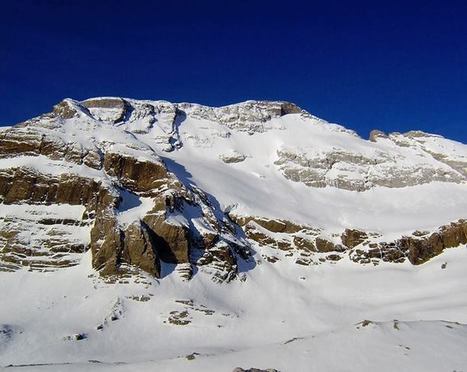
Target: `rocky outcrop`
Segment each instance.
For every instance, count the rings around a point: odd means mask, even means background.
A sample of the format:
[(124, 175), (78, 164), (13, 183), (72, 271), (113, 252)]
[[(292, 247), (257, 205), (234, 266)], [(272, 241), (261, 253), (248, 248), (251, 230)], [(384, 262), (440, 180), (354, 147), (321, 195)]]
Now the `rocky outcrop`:
[(115, 124), (123, 121), (128, 114), (132, 107), (124, 100), (120, 98), (98, 98), (96, 99), (89, 99), (81, 102), (82, 107), (87, 108), (89, 113), (96, 119), (102, 121), (109, 121)]
[(246, 155), (236, 152), (229, 152), (231, 153), (223, 154), (219, 155), (219, 157), (223, 162), (228, 164), (233, 163), (239, 163), (245, 160), (247, 157)]
[(153, 232), (160, 256), (165, 262), (178, 264), (179, 263), (188, 263), (189, 261), (191, 240), (190, 229), (183, 225), (167, 222), (164, 215), (149, 214), (149, 215), (145, 217), (144, 222)]
[(463, 220), (458, 221), (441, 227), (437, 231), (430, 234), (422, 235), (416, 232), (410, 236), (403, 237), (393, 242), (369, 243), (369, 249), (365, 250), (360, 248), (352, 251), (350, 256), (353, 261), (363, 263), (376, 262), (380, 260), (387, 262), (401, 263), (408, 259), (414, 265), (422, 264), (434, 257), (440, 254), (447, 248), (457, 247), (467, 243), (467, 221)]
[(448, 248), (456, 247), (463, 244), (467, 244), (467, 221), (463, 220), (459, 220), (458, 222), (452, 223), (450, 225), (442, 226), (438, 231), (433, 233), (427, 237), (421, 238), (405, 237), (398, 241), (398, 243), (402, 250), (406, 250), (408, 253), (408, 258), (412, 264), (421, 264), (438, 255), (445, 249)]
[(125, 231), (124, 236), (122, 258), (131, 265), (134, 265), (151, 274), (156, 277), (160, 277), (161, 270), (160, 265), (160, 258), (157, 253), (156, 247), (157, 241), (157, 237), (146, 224), (142, 223), (138, 224), (131, 224)]
[(288, 102), (278, 101), (247, 101), (242, 103), (216, 108), (192, 104), (178, 104), (179, 109), (191, 117), (218, 122), (230, 129), (233, 129), (251, 134), (264, 132), (270, 129), (268, 124), (272, 119), (279, 118), (288, 114), (299, 114), (305, 116), (309, 116), (309, 114), (294, 104)]
[[(104, 122), (118, 123), (122, 116), (133, 115), (125, 100), (113, 99), (87, 100), (81, 104), (67, 100), (56, 106), (53, 113), (0, 132), (0, 158), (32, 157), (27, 165), (9, 166), (0, 169), (0, 202), (18, 211), (16, 217), (0, 217), (0, 270), (12, 271), (26, 265), (32, 269), (45, 270), (71, 266), (79, 262), (79, 255), (90, 248), (92, 253), (92, 265), (103, 276), (124, 275), (132, 266), (160, 278), (162, 261), (187, 266), (196, 265), (212, 274), (214, 280), (222, 281), (235, 279), (238, 269), (237, 259), (249, 259), (248, 244), (235, 237), (233, 230), (215, 215), (207, 197), (199, 190), (184, 186), (165, 166), (149, 146), (133, 144), (130, 136), (129, 143), (95, 142), (66, 142), (58, 129), (64, 120), (82, 120), (82, 115)], [(143, 197), (152, 200), (153, 208), (138, 219), (123, 223), (120, 219), (121, 205), (127, 203), (120, 195), (131, 195), (136, 200)], [(27, 216), (27, 220), (20, 216), (21, 204), (47, 206), (52, 210), (59, 209), (65, 214), (58, 218), (47, 215), (38, 219)], [(80, 216), (70, 216), (63, 205), (82, 207)], [(26, 229), (32, 228), (41, 233), (33, 241)], [(193, 271), (182, 269), (188, 280)], [(74, 168), (69, 164), (76, 164), (84, 168)], [(34, 156), (39, 160), (35, 167)], [(83, 239), (74, 239), (75, 234)]]
[(33, 204), (60, 204), (83, 205), (87, 206), (89, 210), (93, 210), (103, 199), (108, 200), (111, 191), (105, 188), (97, 181), (72, 174), (62, 174), (55, 176), (42, 174), (27, 168), (10, 168), (12, 169), (0, 170), (0, 199), (4, 204), (23, 203), (25, 202)]
[[(96, 221), (91, 232), (91, 247), (93, 254), (93, 266), (104, 275), (116, 275), (122, 273), (123, 264), (136, 266), (145, 271), (159, 278), (161, 262), (186, 265), (196, 265), (205, 269), (212, 275), (214, 280), (227, 281), (234, 279), (238, 270), (237, 260), (238, 255), (245, 252), (245, 243), (238, 243), (240, 247), (230, 241), (236, 237), (225, 240), (224, 235), (229, 234), (221, 222), (211, 218), (213, 213), (208, 213), (211, 205), (200, 205), (200, 200), (189, 190), (177, 183), (171, 183), (171, 176), (166, 173), (166, 186), (171, 185), (172, 189), (153, 196), (154, 207), (141, 219), (134, 222), (125, 228), (119, 225), (114, 206), (107, 205), (97, 211)], [(204, 224), (212, 226), (210, 232), (197, 230), (184, 214), (184, 209), (190, 209), (191, 213), (197, 212), (200, 217), (205, 213)], [(191, 274), (191, 270), (183, 274), (189, 279)], [(247, 254), (243, 259), (249, 258)], [(203, 208), (208, 211), (203, 212)]]
[[(372, 263), (377, 264), (381, 261), (395, 263), (401, 263), (407, 261), (415, 265), (421, 264), (442, 253), (444, 249), (461, 245), (467, 243), (467, 223), (464, 219), (441, 227), (437, 231), (432, 233), (415, 231), (411, 236), (403, 237), (392, 242), (380, 242), (381, 235), (373, 232), (366, 232), (355, 229), (346, 229), (340, 236), (341, 243), (336, 241), (336, 233), (332, 239), (323, 235), (321, 230), (309, 226), (296, 224), (285, 220), (279, 220), (256, 217), (236, 216), (231, 214), (231, 218), (241, 226), (246, 236), (261, 247), (268, 247), (288, 252), (286, 256), (295, 256), (295, 263), (302, 265), (310, 265), (317, 262), (332, 261), (338, 261), (347, 254), (352, 261), (360, 263)], [(264, 259), (270, 262), (276, 262), (277, 258), (265, 254)], [(312, 259), (316, 255), (316, 260)]]
[(406, 160), (400, 155), (396, 158), (380, 152), (371, 157), (361, 154), (335, 149), (335, 150), (319, 153), (314, 156), (289, 150), (277, 150), (277, 159), (274, 163), (288, 180), (303, 183), (308, 186), (320, 188), (330, 186), (347, 190), (363, 192), (377, 186), (397, 188), (417, 185), (435, 181), (460, 183), (464, 181), (465, 177), (455, 170), (441, 165), (437, 166), (427, 163), (421, 163), (416, 166), (412, 164), (405, 166), (399, 165)]
[(45, 133), (40, 129), (27, 127), (25, 128), (14, 128), (6, 130), (0, 132), (0, 158), (4, 158), (16, 156), (34, 156), (43, 155), (53, 160), (63, 160), (78, 164), (82, 164), (95, 169), (100, 169), (102, 166), (101, 154), (98, 148), (91, 146), (84, 146), (75, 142), (67, 142), (59, 136), (49, 133)]
[(319, 252), (329, 253), (330, 252), (342, 252), (346, 249), (339, 244), (336, 244), (326, 239), (320, 238), (322, 237), (317, 237), (315, 242), (316, 246), (316, 250)]
[(295, 233), (307, 228), (306, 226), (300, 225), (290, 221), (279, 219), (272, 219), (259, 217), (249, 216), (236, 216), (230, 213), (229, 217), (241, 226), (247, 225), (248, 223), (253, 222), (273, 233)]
[(369, 135), (369, 140), (372, 142), (376, 142), (378, 138), (388, 138), (388, 135), (382, 131), (375, 129), (371, 131)]
[(162, 162), (142, 161), (136, 158), (124, 154), (112, 153), (106, 153), (104, 157), (104, 169), (109, 176), (116, 177), (123, 187), (136, 192), (146, 193), (156, 190), (167, 182), (167, 170)]
[(112, 192), (104, 187), (100, 183), (90, 179), (70, 174), (63, 174), (55, 176), (47, 175), (25, 168), (13, 168), (0, 171), (0, 199), (2, 212), (0, 212), (0, 269), (15, 270), (25, 265), (32, 270), (47, 271), (56, 268), (76, 265), (79, 261), (79, 255), (87, 250), (89, 242), (85, 237), (89, 232), (93, 222), (94, 210), (102, 203), (108, 203), (113, 199)]
[(346, 229), (342, 235), (341, 234), (341, 239), (344, 245), (348, 248), (353, 248), (358, 245), (364, 242), (368, 237), (368, 235), (364, 232), (358, 230), (352, 229)]
[[(248, 216), (236, 216), (231, 214), (230, 217), (243, 228), (246, 237), (257, 243), (260, 247), (267, 247), (286, 252), (285, 255), (295, 257), (295, 263), (308, 266), (318, 261), (337, 261), (342, 257), (341, 253), (347, 249), (340, 244), (334, 242), (322, 235), (322, 230), (309, 226), (297, 224), (291, 221)], [(273, 263), (278, 260), (273, 256), (264, 255), (263, 257), (268, 261)], [(327, 253), (335, 253), (331, 255), (324, 255)], [(316, 261), (313, 260), (313, 256), (316, 256)]]

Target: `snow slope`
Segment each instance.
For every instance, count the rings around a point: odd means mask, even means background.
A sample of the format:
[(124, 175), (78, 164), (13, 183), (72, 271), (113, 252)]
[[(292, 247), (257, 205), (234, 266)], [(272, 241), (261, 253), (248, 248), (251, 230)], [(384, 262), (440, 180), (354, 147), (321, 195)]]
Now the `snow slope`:
[[(237, 366), (250, 366), (276, 368), (282, 371), (307, 371), (316, 369), (330, 371), (379, 370), (390, 371), (396, 368), (413, 371), (464, 370), (467, 364), (467, 305), (465, 271), (467, 248), (452, 248), (423, 266), (415, 268), (409, 264), (362, 267), (349, 262), (338, 265), (328, 263), (312, 269), (282, 262), (272, 265), (259, 258), (257, 269), (246, 273), (247, 279), (224, 285), (214, 284), (207, 275), (197, 275), (188, 283), (182, 283), (174, 271), (159, 281), (147, 278), (135, 279), (129, 283), (104, 284), (89, 267), (89, 255), (83, 258), (82, 265), (47, 274), (19, 272), (3, 276), (0, 285), (3, 301), (0, 314), (4, 328), (13, 330), (2, 342), (1, 365), (30, 365), (17, 369), (29, 371), (43, 370), (72, 371), (80, 369), (97, 370), (230, 371)], [(187, 315), (179, 319), (190, 321), (185, 325), (169, 322), (185, 310)], [(65, 338), (82, 333), (86, 338), (78, 341)], [(374, 322), (364, 326), (358, 323), (368, 319)], [(196, 352), (194, 361), (185, 357)]]
[[(208, 272), (196, 269), (192, 279), (186, 282), (175, 265), (163, 263), (160, 280), (143, 273), (121, 277), (116, 283), (101, 277), (91, 266), (91, 252), (70, 254), (76, 266), (42, 272), (22, 268), (12, 272), (0, 272), (0, 369), (27, 371), (231, 371), (236, 367), (276, 368), (281, 371), (467, 371), (467, 245), (451, 248), (422, 265), (380, 262), (377, 266), (356, 264), (345, 255), (337, 262), (329, 261), (305, 266), (293, 263), (294, 253), (252, 243), (253, 261), (241, 261), (236, 281), (215, 284)], [(97, 180), (119, 194), (122, 201), (115, 211), (119, 226), (126, 227), (143, 218), (154, 206), (152, 198), (113, 187), (114, 178), (101, 169), (69, 160), (78, 152), (82, 159), (105, 151), (164, 165), (187, 187), (204, 191), (217, 217), (222, 220), (226, 212), (236, 216), (280, 219), (310, 226), (335, 239), (348, 227), (376, 233), (380, 240), (390, 241), (418, 230), (434, 231), (439, 227), (467, 216), (467, 145), (421, 132), (378, 134), (371, 141), (360, 138), (351, 130), (323, 121), (288, 103), (251, 101), (215, 109), (195, 104), (102, 97), (82, 101), (66, 100), (52, 113), (24, 122), (16, 129), (33, 141), (46, 135), (67, 152), (61, 157), (25, 154), (0, 159), (0, 173), (20, 167), (51, 176), (71, 174)], [(79, 244), (88, 244), (91, 226), (82, 222), (83, 206), (62, 204), (40, 205), (0, 204), (0, 228), (23, 230), (24, 238), (41, 253), (41, 240), (55, 232)], [(167, 216), (168, 223), (204, 228), (187, 206), (184, 214), (172, 213)], [(57, 220), (70, 219), (78, 222), (74, 224), (37, 228), (37, 221), (46, 217)]]

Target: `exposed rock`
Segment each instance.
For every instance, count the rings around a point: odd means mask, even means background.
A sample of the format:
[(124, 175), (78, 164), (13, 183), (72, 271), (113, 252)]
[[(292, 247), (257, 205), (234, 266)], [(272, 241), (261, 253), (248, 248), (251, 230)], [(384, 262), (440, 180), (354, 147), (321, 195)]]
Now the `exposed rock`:
[(122, 256), (125, 261), (140, 268), (145, 271), (159, 278), (160, 276), (160, 262), (155, 250), (156, 244), (156, 238), (150, 229), (143, 223), (134, 223), (127, 228), (124, 233), (123, 251)]
[(373, 142), (376, 142), (378, 138), (388, 138), (388, 135), (382, 131), (375, 129), (371, 131), (369, 135), (369, 140)]
[(243, 161), (247, 158), (246, 155), (236, 152), (230, 152), (232, 153), (223, 154), (219, 155), (219, 158), (225, 163), (239, 163)]
[(338, 261), (342, 259), (342, 256), (341, 256), (337, 254), (330, 254), (332, 255), (327, 255), (326, 258), (327, 260), (332, 261)]
[(296, 247), (303, 250), (310, 251), (315, 251), (317, 250), (315, 244), (311, 240), (304, 238), (300, 236), (294, 236), (293, 241)]
[(76, 109), (66, 100), (63, 101), (54, 106), (53, 113), (59, 117), (63, 119), (69, 119), (75, 117), (78, 113)]
[(369, 236), (365, 233), (361, 231), (353, 229), (346, 229), (342, 235), (341, 238), (344, 245), (349, 248), (353, 248), (358, 245), (365, 241), (368, 237)]
[(172, 311), (170, 312), (170, 316), (168, 317), (168, 321), (170, 324), (182, 326), (187, 325), (191, 323), (191, 318), (189, 315), (188, 311), (184, 310), (185, 311)]
[(123, 186), (135, 192), (147, 192), (156, 190), (166, 182), (167, 182), (167, 170), (161, 162), (141, 161), (136, 158), (116, 153), (106, 153), (104, 159), (104, 170), (110, 175), (118, 178)]
[(128, 104), (124, 100), (120, 98), (98, 98), (94, 99), (89, 99), (82, 102), (82, 106), (88, 109), (92, 116), (98, 120), (109, 121), (113, 123), (117, 123), (123, 121), (127, 113), (128, 108)]
[(0, 197), (4, 203), (9, 204), (22, 202), (51, 204), (52, 203), (64, 203), (74, 205), (86, 205), (90, 209), (94, 209), (101, 200), (108, 198), (110, 192), (101, 186), (101, 184), (91, 179), (85, 178), (70, 174), (62, 174), (56, 177), (43, 175), (26, 168), (11, 168), (11, 169), (0, 171)]
[(463, 244), (467, 244), (467, 222), (464, 220), (460, 220), (449, 225), (443, 226), (436, 232), (429, 235), (426, 234), (422, 235), (417, 234), (412, 236), (403, 237), (393, 242), (389, 243), (384, 242), (378, 243), (375, 247), (365, 251), (361, 249), (357, 249), (351, 253), (351, 259), (357, 262), (365, 263), (369, 263), (371, 259), (380, 259), (386, 262), (394, 262), (398, 263), (403, 262), (407, 259), (414, 265), (422, 264), (426, 262), (430, 259), (442, 253), (444, 249), (458, 246)]
[(28, 128), (11, 128), (0, 132), (0, 158), (11, 157), (16, 155), (31, 156), (43, 155), (53, 160), (64, 160), (78, 164), (83, 164), (95, 169), (99, 169), (103, 166), (99, 149), (93, 146), (83, 146), (77, 143), (67, 143), (59, 136), (49, 133), (45, 134), (36, 128), (26, 127)]
[(276, 101), (247, 101), (242, 103), (215, 108), (192, 104), (180, 104), (178, 107), (192, 117), (219, 122), (231, 129), (241, 131), (245, 131), (251, 134), (267, 131), (269, 128), (267, 124), (273, 119), (289, 114), (300, 114), (305, 116), (310, 115), (292, 103)]
[(110, 208), (106, 207), (98, 211), (93, 229), (91, 231), (92, 266), (103, 275), (113, 275), (119, 273), (120, 264), (122, 263), (121, 256), (122, 258), (124, 236), (118, 225), (115, 215), (112, 213)]
[(144, 221), (147, 227), (152, 231), (154, 243), (157, 247), (158, 252), (162, 260), (169, 263), (188, 263), (189, 261), (190, 238), (189, 234), (189, 230), (186, 226), (169, 223), (165, 220), (165, 215), (150, 213), (149, 215), (145, 216)]
[(252, 221), (271, 232), (276, 233), (294, 233), (298, 232), (306, 227), (296, 224), (290, 221), (278, 219), (270, 219), (258, 217), (248, 216), (250, 217), (237, 216), (229, 214), (229, 216), (237, 223), (241, 226), (245, 225)]
[(446, 226), (441, 227), (439, 234), (441, 237), (444, 247), (447, 248), (456, 247), (462, 244), (467, 244), (467, 220), (459, 220), (459, 221)]
[(421, 161), (415, 166), (411, 160), (400, 156), (392, 156), (380, 151), (374, 153), (371, 157), (366, 154), (360, 154), (337, 148), (330, 150), (324, 151), (311, 155), (306, 152), (289, 149), (281, 149), (277, 151), (277, 159), (274, 163), (288, 180), (303, 183), (308, 186), (321, 188), (328, 186), (355, 191), (365, 191), (377, 186), (397, 188), (422, 184), (435, 181), (460, 183), (465, 181), (465, 175), (457, 170), (459, 167), (466, 168), (466, 162), (461, 162), (454, 168), (449, 168), (440, 164), (436, 166), (430, 163), (432, 156), (427, 150), (423, 154), (419, 154), (419, 158), (428, 158), (425, 162)]
[(332, 243), (332, 242), (323, 238), (319, 237), (315, 240), (316, 250), (319, 252), (342, 252), (346, 249), (340, 245)]

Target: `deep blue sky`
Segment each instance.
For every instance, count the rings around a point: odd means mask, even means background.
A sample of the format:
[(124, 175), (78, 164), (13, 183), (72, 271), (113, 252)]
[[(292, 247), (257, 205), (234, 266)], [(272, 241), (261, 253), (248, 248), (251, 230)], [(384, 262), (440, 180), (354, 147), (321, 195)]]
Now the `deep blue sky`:
[(53, 104), (65, 97), (80, 99), (105, 95), (196, 102), (211, 105), (222, 105), (250, 99), (281, 99), (294, 102), (316, 115), (356, 130), (365, 138), (373, 127), (388, 131), (404, 131), (417, 128), (467, 142), (467, 6), (465, 1), (367, 1), (226, 1), (116, 1), (0, 0), (0, 124), (12, 124), (50, 110)]

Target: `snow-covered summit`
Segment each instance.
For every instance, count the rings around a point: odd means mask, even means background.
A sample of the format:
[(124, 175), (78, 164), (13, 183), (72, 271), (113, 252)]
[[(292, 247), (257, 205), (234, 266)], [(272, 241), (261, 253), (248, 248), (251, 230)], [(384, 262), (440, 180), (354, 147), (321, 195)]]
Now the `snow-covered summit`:
[[(66, 154), (59, 152), (54, 158), (78, 156), (80, 162), (99, 168), (102, 162), (96, 161), (106, 152), (116, 152), (151, 161), (166, 159), (165, 164), (177, 174), (182, 167), (186, 172), (179, 175), (215, 196), (223, 207), (235, 206), (237, 212), (324, 225), (336, 224), (366, 228), (375, 226), (373, 217), (364, 219), (363, 215), (371, 215), (384, 209), (391, 216), (393, 204), (399, 207), (393, 212), (400, 216), (401, 225), (413, 226), (403, 217), (410, 210), (417, 210), (423, 196), (428, 193), (434, 197), (424, 198), (424, 204), (434, 203), (439, 197), (447, 198), (451, 194), (462, 211), (467, 173), (467, 146), (461, 143), (418, 131), (385, 134), (377, 131), (372, 132), (369, 140), (362, 139), (355, 132), (315, 117), (291, 103), (276, 101), (249, 101), (217, 108), (189, 103), (171, 103), (166, 101), (138, 100), (115, 97), (98, 97), (80, 101), (66, 99), (55, 106), (53, 112), (20, 124), (19, 128), (2, 130), (4, 141), (11, 140), (14, 148), (16, 136), (33, 139), (39, 143), (44, 139), (54, 142), (57, 149), (66, 149)], [(451, 207), (447, 215), (440, 211), (445, 221), (456, 218)], [(329, 210), (339, 210), (338, 216), (326, 216)], [(275, 196), (276, 203), (269, 203), (270, 194)], [(387, 197), (369, 195), (382, 193)], [(348, 194), (344, 190), (360, 192)], [(432, 224), (440, 224), (441, 218)]]

